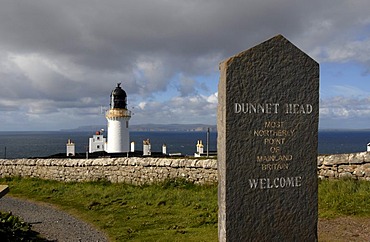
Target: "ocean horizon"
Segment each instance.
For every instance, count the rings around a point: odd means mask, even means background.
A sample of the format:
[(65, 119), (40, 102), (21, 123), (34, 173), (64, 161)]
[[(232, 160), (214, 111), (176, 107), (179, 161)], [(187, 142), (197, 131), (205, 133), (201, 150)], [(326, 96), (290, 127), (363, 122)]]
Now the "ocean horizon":
[[(66, 144), (69, 138), (76, 144), (76, 153), (85, 153), (88, 148), (89, 139), (94, 133), (90, 131), (79, 131), (75, 132), (61, 131), (0, 131), (0, 158), (18, 158), (43, 157), (66, 152)], [(142, 144), (143, 140), (149, 139), (151, 143), (151, 148), (152, 152), (162, 152), (162, 144), (166, 144), (168, 153), (180, 153), (191, 156), (196, 152), (196, 148), (197, 140), (202, 140), (204, 145), (204, 151), (206, 148), (207, 132), (203, 131), (130, 131), (130, 141), (135, 141), (135, 150), (142, 151)], [(333, 154), (363, 152), (367, 150), (367, 145), (370, 141), (370, 130), (319, 130), (318, 139), (318, 154)], [(209, 139), (209, 151), (217, 151), (217, 132), (210, 132)]]

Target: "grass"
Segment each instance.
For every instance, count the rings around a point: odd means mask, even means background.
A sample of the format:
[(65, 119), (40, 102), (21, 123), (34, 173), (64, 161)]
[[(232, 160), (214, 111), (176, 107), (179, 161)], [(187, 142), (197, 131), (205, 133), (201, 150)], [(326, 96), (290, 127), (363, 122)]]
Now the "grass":
[[(9, 185), (11, 195), (51, 203), (89, 222), (107, 233), (112, 241), (217, 241), (217, 185), (205, 186), (196, 185), (180, 180), (171, 180), (159, 184), (139, 186), (124, 184), (114, 184), (104, 181), (95, 182), (67, 183), (27, 178), (6, 178), (0, 179), (0, 183)], [(330, 218), (341, 216), (355, 216), (370, 217), (370, 181), (341, 180), (337, 181), (319, 181), (319, 217)]]
[(320, 181), (319, 183), (318, 204), (319, 202), (319, 217), (326, 218), (332, 218), (340, 216), (353, 216), (370, 217), (370, 181), (363, 181), (348, 179), (344, 179), (342, 180), (329, 180)]
[(11, 196), (24, 197), (39, 201), (55, 204), (59, 207), (93, 224), (97, 227), (106, 232), (112, 241), (217, 241), (217, 186), (199, 186), (180, 180), (173, 180), (154, 185), (137, 186), (124, 184), (114, 184), (104, 181), (95, 182), (67, 183), (34, 179), (7, 178), (0, 181), (9, 185)]

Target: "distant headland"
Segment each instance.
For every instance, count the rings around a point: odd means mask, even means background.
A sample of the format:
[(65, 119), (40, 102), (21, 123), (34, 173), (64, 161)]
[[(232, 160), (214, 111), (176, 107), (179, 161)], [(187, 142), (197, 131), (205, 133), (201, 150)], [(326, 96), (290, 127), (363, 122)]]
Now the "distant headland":
[[(196, 132), (207, 131), (209, 127), (210, 132), (216, 132), (217, 130), (217, 126), (215, 125), (201, 124), (139, 124), (135, 125), (130, 125), (130, 131), (166, 131), (189, 132)], [(89, 131), (94, 132), (103, 128), (106, 128), (106, 124), (101, 124), (103, 125), (92, 125), (82, 126), (72, 129), (62, 129), (59, 131), (70, 132), (80, 132)]]

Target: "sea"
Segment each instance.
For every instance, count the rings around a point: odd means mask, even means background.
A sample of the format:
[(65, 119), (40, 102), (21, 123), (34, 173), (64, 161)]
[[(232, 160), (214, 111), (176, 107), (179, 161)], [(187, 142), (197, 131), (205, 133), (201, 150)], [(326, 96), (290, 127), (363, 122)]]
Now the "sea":
[[(16, 158), (45, 157), (60, 153), (66, 153), (66, 144), (69, 138), (75, 143), (76, 153), (85, 153), (88, 149), (88, 140), (94, 134), (86, 131), (71, 132), (63, 131), (45, 131), (39, 132), (31, 131), (27, 132), (23, 131), (4, 131), (0, 133), (0, 158)], [(151, 148), (152, 152), (162, 152), (162, 144), (166, 144), (168, 153), (180, 153), (183, 155), (195, 155), (197, 140), (203, 140), (204, 148), (206, 152), (207, 142), (207, 132), (194, 132), (140, 131), (130, 131), (130, 141), (135, 141), (135, 150), (142, 150), (142, 144), (143, 140), (149, 139), (151, 143)], [(356, 131), (320, 130), (318, 140), (318, 154), (335, 154), (361, 152), (367, 150), (367, 145), (370, 141), (370, 130), (360, 131)], [(209, 152), (217, 150), (217, 132), (210, 132), (209, 137), (208, 148)]]

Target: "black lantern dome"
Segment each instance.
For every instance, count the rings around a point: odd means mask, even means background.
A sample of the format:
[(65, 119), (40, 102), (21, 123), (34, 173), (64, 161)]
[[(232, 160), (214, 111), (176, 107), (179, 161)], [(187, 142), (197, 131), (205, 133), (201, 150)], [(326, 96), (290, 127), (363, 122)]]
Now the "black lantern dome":
[(110, 96), (110, 108), (113, 109), (127, 109), (127, 95), (125, 91), (120, 87), (121, 83), (117, 83), (117, 87), (113, 90)]

